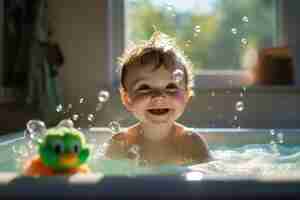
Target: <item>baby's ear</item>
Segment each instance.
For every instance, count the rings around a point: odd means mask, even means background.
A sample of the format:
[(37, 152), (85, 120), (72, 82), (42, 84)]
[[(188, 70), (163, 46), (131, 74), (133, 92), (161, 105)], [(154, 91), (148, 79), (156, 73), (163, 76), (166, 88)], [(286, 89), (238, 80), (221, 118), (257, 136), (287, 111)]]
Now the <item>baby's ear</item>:
[(127, 90), (126, 92), (124, 88), (121, 88), (119, 89), (122, 102), (125, 107), (129, 112), (130, 110), (131, 100), (129, 96)]
[(187, 97), (189, 101), (194, 95), (195, 95), (193, 89), (189, 88), (187, 91)]

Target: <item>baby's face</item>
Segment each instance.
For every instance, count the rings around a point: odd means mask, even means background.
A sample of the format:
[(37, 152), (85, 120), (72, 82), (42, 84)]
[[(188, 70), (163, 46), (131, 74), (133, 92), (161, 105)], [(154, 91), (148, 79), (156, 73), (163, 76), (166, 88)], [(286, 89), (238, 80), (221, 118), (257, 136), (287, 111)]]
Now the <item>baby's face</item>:
[(167, 69), (163, 66), (155, 70), (152, 66), (139, 67), (135, 66), (128, 70), (125, 79), (125, 86), (127, 90), (125, 95), (124, 102), (126, 108), (134, 114), (136, 118), (146, 123), (152, 123), (156, 124), (161, 123), (172, 123), (179, 117), (180, 117), (184, 110), (189, 98), (189, 94), (187, 90), (184, 77), (179, 81), (174, 80), (172, 73), (177, 69), (184, 70), (179, 68)]

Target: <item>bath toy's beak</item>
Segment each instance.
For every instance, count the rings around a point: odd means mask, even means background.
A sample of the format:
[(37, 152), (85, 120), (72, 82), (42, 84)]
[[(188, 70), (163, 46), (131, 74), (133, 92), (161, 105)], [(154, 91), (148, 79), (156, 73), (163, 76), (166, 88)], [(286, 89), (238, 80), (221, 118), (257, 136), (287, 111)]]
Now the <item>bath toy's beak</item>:
[(67, 166), (71, 166), (76, 165), (77, 161), (78, 163), (78, 158), (76, 154), (72, 153), (67, 153), (69, 154), (64, 154), (60, 157), (59, 161), (62, 165)]

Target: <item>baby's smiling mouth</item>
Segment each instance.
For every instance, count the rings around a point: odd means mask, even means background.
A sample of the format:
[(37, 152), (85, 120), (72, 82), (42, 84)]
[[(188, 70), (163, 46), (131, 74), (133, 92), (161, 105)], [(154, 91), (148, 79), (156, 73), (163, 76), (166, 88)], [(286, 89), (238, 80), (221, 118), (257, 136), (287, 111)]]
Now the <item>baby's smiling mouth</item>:
[(147, 111), (154, 115), (162, 115), (167, 113), (171, 110), (168, 108), (158, 108), (154, 109), (148, 109)]

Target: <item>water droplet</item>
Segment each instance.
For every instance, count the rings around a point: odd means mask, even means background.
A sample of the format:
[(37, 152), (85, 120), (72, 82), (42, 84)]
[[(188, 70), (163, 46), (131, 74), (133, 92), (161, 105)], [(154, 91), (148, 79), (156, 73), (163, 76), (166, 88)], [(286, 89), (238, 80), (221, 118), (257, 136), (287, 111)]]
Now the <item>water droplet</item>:
[(240, 94), (240, 97), (243, 97), (244, 95), (244, 93), (242, 91)]
[(248, 23), (249, 22), (249, 18), (247, 16), (243, 16), (242, 19), (243, 22)]
[(236, 104), (236, 110), (240, 112), (244, 110), (244, 103), (242, 101), (238, 101)]
[(85, 99), (81, 97), (79, 101), (80, 104), (84, 103), (84, 101)]
[(70, 119), (65, 119), (61, 121), (60, 122), (57, 126), (59, 127), (74, 128), (74, 124), (72, 120)]
[(280, 133), (277, 134), (277, 137), (278, 143), (282, 144), (283, 142), (284, 144), (284, 134), (280, 132)]
[(113, 133), (117, 133), (120, 132), (120, 128), (121, 130), (120, 125), (117, 121), (113, 121), (111, 122), (110, 122), (108, 126), (112, 131)]
[(102, 109), (103, 105), (101, 102), (99, 102), (96, 107), (96, 111), (100, 111)]
[(248, 87), (243, 86), (245, 87), (242, 87), (243, 91), (246, 92), (247, 88)]
[(93, 114), (89, 114), (88, 117), (88, 121), (94, 121), (95, 118)]
[(73, 104), (68, 104), (68, 108), (67, 106), (68, 110), (71, 110), (73, 106), (71, 105)]
[(275, 135), (275, 131), (276, 130), (272, 129), (271, 128), (270, 133), (273, 137)]
[(215, 92), (213, 90), (211, 93), (211, 96), (215, 96)]
[(73, 120), (76, 121), (79, 119), (79, 115), (77, 114), (73, 114), (72, 117)]
[(243, 45), (247, 45), (248, 44), (248, 40), (245, 38), (243, 38), (242, 37), (241, 42)]
[(191, 40), (187, 40), (185, 44), (186, 47), (189, 47), (191, 45), (192, 41)]
[(107, 91), (103, 90), (98, 93), (98, 98), (99, 102), (105, 103), (104, 102), (108, 101), (109, 97), (110, 97), (110, 93)]
[(184, 78), (184, 72), (180, 69), (176, 69), (173, 73), (173, 78), (175, 81), (176, 82), (181, 82)]
[(131, 152), (137, 155), (139, 154), (140, 148), (138, 145), (132, 145), (130, 149), (128, 150)]
[(172, 4), (169, 3), (168, 2), (166, 7), (168, 11), (173, 11), (173, 9), (174, 9)]
[(201, 32), (201, 28), (200, 25), (196, 25), (194, 28), (194, 30), (196, 33), (200, 33)]
[(60, 103), (56, 108), (57, 113), (58, 112), (61, 112), (63, 108), (63, 107)]
[(231, 31), (233, 34), (237, 34), (237, 29), (236, 28), (232, 28)]

